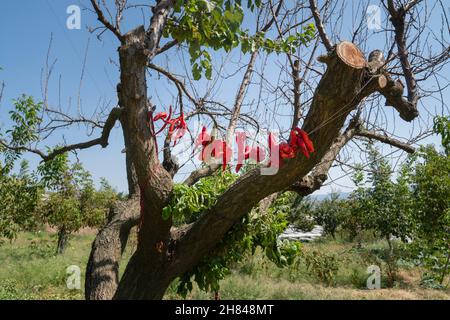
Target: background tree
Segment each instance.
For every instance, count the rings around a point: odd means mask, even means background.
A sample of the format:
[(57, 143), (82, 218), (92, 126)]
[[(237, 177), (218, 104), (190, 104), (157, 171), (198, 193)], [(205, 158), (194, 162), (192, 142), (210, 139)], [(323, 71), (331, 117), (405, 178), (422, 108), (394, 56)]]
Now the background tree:
[(14, 239), (19, 231), (28, 230), (33, 230), (38, 226), (38, 222), (36, 208), (40, 200), (42, 193), (42, 189), (34, 175), (29, 172), (28, 163), (24, 160), (20, 165), (20, 171), (16, 174), (7, 174), (0, 166), (0, 203), (2, 204), (0, 207), (0, 239), (5, 238), (10, 240)]
[(67, 153), (58, 156), (51, 160), (42, 164), (37, 168), (41, 176), (41, 183), (47, 188), (48, 192), (45, 197), (41, 202), (39, 209), (41, 220), (51, 226), (56, 228), (58, 232), (57, 253), (62, 255), (67, 245), (70, 234), (75, 232), (84, 227), (97, 227), (103, 224), (109, 208), (116, 199), (116, 194), (104, 179), (98, 193), (94, 186), (90, 173), (85, 170), (80, 163), (70, 164)]
[(400, 175), (398, 183), (393, 182), (392, 169), (386, 160), (373, 146), (369, 145), (369, 155), (372, 161), (370, 162), (368, 175), (365, 183), (369, 185), (365, 192), (363, 197), (358, 197), (359, 203), (358, 210), (363, 211), (359, 216), (364, 216), (366, 229), (372, 230), (381, 238), (386, 240), (392, 253), (393, 250), (391, 237), (396, 237), (405, 241), (409, 234), (410, 227), (409, 216), (410, 200), (408, 186), (404, 178)]
[(446, 276), (449, 272), (450, 259), (450, 156), (438, 152), (430, 146), (421, 150), (412, 169), (411, 181), (413, 202), (412, 212), (415, 228), (413, 245), (418, 253), (423, 264), (431, 273), (427, 276), (429, 280), (433, 280), (442, 286)]
[(343, 221), (343, 217), (345, 216), (348, 209), (348, 205), (344, 199), (339, 199), (339, 194), (335, 193), (331, 193), (329, 200), (328, 198), (324, 200), (317, 204), (313, 212), (314, 219), (317, 224), (323, 226), (325, 234), (330, 234), (335, 240), (337, 231), (341, 225)]

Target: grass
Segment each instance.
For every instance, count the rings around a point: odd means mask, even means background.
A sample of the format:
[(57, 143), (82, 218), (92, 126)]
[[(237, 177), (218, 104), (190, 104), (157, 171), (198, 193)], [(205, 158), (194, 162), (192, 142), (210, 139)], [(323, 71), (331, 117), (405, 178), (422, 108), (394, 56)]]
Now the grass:
[[(300, 258), (296, 264), (288, 268), (279, 269), (259, 252), (234, 267), (230, 275), (222, 281), (220, 292), (222, 299), (450, 299), (450, 291), (423, 288), (420, 284), (422, 270), (404, 261), (400, 264), (393, 288), (386, 288), (386, 268), (380, 257), (387, 249), (383, 242), (373, 240), (358, 248), (354, 244), (326, 239), (321, 241), (304, 245), (305, 256), (315, 251), (325, 256), (335, 256), (339, 270), (334, 276), (332, 285), (324, 285), (316, 275), (306, 266), (304, 258)], [(64, 255), (55, 255), (56, 236), (45, 232), (21, 233), (15, 241), (0, 246), (0, 300), (5, 299), (83, 299), (84, 295), (83, 291), (84, 271), (89, 254), (90, 247), (94, 236), (90, 234), (77, 235), (73, 236)], [(371, 264), (379, 264), (382, 269), (382, 290), (369, 290), (365, 288), (367, 276), (366, 269)], [(81, 267), (81, 290), (68, 290), (66, 284), (66, 268), (72, 264)], [(211, 299), (213, 294), (201, 292), (194, 285), (194, 289), (186, 299)], [(173, 282), (166, 294), (165, 299), (181, 299), (176, 293), (176, 282)], [(133, 250), (127, 249), (122, 266), (121, 273)]]

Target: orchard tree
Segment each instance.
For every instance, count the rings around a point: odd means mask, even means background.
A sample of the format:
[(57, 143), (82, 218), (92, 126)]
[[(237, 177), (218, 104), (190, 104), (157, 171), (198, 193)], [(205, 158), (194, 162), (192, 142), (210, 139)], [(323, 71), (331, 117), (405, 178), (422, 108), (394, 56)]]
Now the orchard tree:
[[(40, 200), (42, 189), (35, 174), (31, 172), (27, 161), (20, 161), (19, 168), (15, 168), (19, 160), (19, 155), (15, 151), (0, 144), (0, 178), (0, 239), (5, 238), (10, 240), (14, 239), (19, 231), (28, 230), (32, 230), (37, 226), (37, 222), (36, 208)], [(36, 103), (33, 98), (24, 95), (13, 101), (14, 108), (9, 114), (13, 124), (9, 130), (4, 133), (9, 135), (13, 145), (18, 146), (29, 143), (37, 138), (36, 133), (37, 125), (41, 122), (38, 113), (42, 106), (42, 103)], [(0, 142), (3, 134), (0, 130)]]
[[(386, 240), (391, 252), (393, 251), (393, 245), (391, 239), (393, 236), (406, 241), (410, 235), (411, 229), (410, 213), (411, 205), (411, 197), (406, 170), (408, 169), (404, 166), (399, 173), (397, 181), (393, 181), (393, 170), (386, 159), (381, 155), (379, 151), (369, 144), (368, 149), (370, 162), (367, 175), (366, 180), (358, 179), (358, 188), (355, 192), (356, 194), (353, 198), (357, 200), (356, 208), (353, 210), (360, 211), (355, 214), (363, 219), (362, 223), (365, 230), (372, 230), (379, 237)], [(367, 187), (362, 186), (362, 181)], [(362, 175), (364, 171), (360, 168)]]
[[(187, 279), (195, 269), (208, 275), (212, 268), (221, 268), (224, 264), (206, 267), (208, 261), (219, 261), (233, 237), (233, 228), (265, 198), (281, 191), (290, 190), (305, 196), (322, 187), (332, 163), (348, 164), (339, 157), (352, 151), (349, 141), (358, 149), (358, 140), (373, 139), (408, 152), (415, 150), (410, 146), (431, 129), (426, 117), (418, 120), (420, 130), (413, 130), (410, 137), (397, 137), (395, 121), (410, 122), (418, 117), (421, 98), (428, 96), (439, 100), (446, 85), (433, 86), (433, 81), (447, 81), (439, 76), (448, 61), (448, 22), (438, 13), (443, 2), (385, 0), (380, 2), (380, 12), (387, 18), (379, 22), (376, 33), (366, 27), (366, 12), (369, 2), (342, 2), (306, 0), (286, 1), (162, 0), (128, 4), (126, 0), (115, 1), (115, 14), (100, 1), (91, 0), (89, 5), (101, 24), (91, 30), (105, 37), (108, 31), (117, 41), (120, 79), (117, 88), (117, 107), (112, 108), (103, 119), (99, 113), (93, 118), (69, 115), (64, 110), (51, 107), (44, 88), (44, 107), (47, 123), (36, 127), (37, 138), (19, 144), (13, 136), (0, 139), (4, 147), (18, 153), (31, 152), (48, 161), (68, 151), (80, 150), (96, 146), (107, 147), (111, 130), (119, 121), (124, 136), (129, 199), (114, 206), (107, 222), (99, 232), (93, 244), (86, 272), (85, 294), (87, 299), (161, 299), (170, 283), (176, 278)], [(237, 140), (242, 160), (247, 158), (258, 163), (213, 197), (213, 201), (203, 205), (188, 223), (177, 226), (173, 223), (178, 213), (166, 208), (177, 199), (180, 189), (174, 181), (184, 163), (176, 161), (174, 144), (192, 134), (203, 163), (180, 182), (188, 189), (222, 169), (228, 170), (232, 144)], [(83, 123), (102, 132), (97, 138), (65, 144), (48, 152), (39, 147), (49, 135), (65, 124), (64, 128)], [(137, 248), (119, 280), (119, 264), (131, 227), (139, 224)], [(245, 131), (279, 131), (283, 142), (277, 143), (275, 135), (269, 135), (269, 148), (246, 142)], [(142, 10), (146, 23), (127, 32), (122, 29), (128, 10)], [(174, 97), (168, 91), (167, 105), (156, 106), (150, 97), (163, 95), (155, 86), (163, 78), (173, 84)], [(192, 131), (195, 118), (214, 127), (211, 135), (205, 128), (198, 137)], [(236, 90), (232, 102), (219, 96), (220, 86), (227, 91)], [(429, 30), (430, 19), (440, 22), (441, 30)], [(267, 174), (267, 166), (274, 168), (279, 161), (278, 171)], [(219, 54), (224, 58), (221, 66), (216, 59)], [(210, 159), (226, 159), (222, 165)], [(191, 63), (192, 68), (177, 67)], [(238, 59), (226, 58), (237, 53)], [(353, 16), (347, 17), (350, 8)]]
[(317, 224), (323, 226), (325, 233), (331, 235), (335, 240), (336, 232), (341, 225), (344, 217), (348, 210), (348, 206), (346, 200), (342, 199), (339, 199), (339, 195), (335, 193), (331, 194), (329, 199), (326, 199), (317, 204), (313, 212), (313, 217)]
[(46, 197), (40, 202), (39, 213), (42, 222), (46, 223), (58, 230), (57, 250), (57, 254), (61, 254), (65, 251), (70, 235), (83, 227), (97, 227), (102, 225), (112, 204), (116, 199), (115, 193), (106, 181), (102, 179), (102, 186), (98, 192), (95, 188), (90, 173), (85, 170), (80, 163), (70, 164), (67, 152), (57, 156), (51, 160), (43, 163), (38, 167), (38, 171), (41, 177), (41, 184), (46, 188), (47, 192)]
[(436, 280), (440, 285), (444, 285), (444, 281), (449, 272), (450, 265), (450, 157), (445, 153), (440, 153), (431, 146), (422, 149), (411, 166), (411, 181), (413, 201), (411, 210), (415, 228), (414, 231), (414, 240), (413, 244), (416, 248), (424, 265), (431, 273), (432, 279)]
[(35, 176), (29, 172), (28, 162), (22, 160), (18, 174), (6, 173), (5, 168), (0, 167), (0, 200), (0, 244), (2, 239), (13, 240), (20, 231), (26, 230), (30, 231), (36, 228), (38, 222), (36, 209), (40, 200), (42, 193), (42, 189)]

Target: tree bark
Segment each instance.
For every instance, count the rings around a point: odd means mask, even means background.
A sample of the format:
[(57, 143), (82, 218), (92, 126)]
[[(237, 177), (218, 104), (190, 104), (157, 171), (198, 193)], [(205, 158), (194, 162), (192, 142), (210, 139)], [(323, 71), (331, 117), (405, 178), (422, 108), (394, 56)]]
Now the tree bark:
[(69, 232), (68, 234), (64, 226), (59, 229), (58, 234), (57, 248), (56, 253), (59, 254), (63, 254), (65, 251), (69, 238)]
[(116, 203), (111, 210), (106, 224), (98, 233), (93, 243), (86, 270), (85, 287), (85, 298), (88, 300), (107, 300), (112, 299), (116, 291), (119, 281), (119, 265), (121, 258), (126, 246), (131, 228), (136, 225), (139, 219), (139, 200), (138, 195), (126, 201)]
[(119, 53), (121, 72), (119, 95), (119, 104), (125, 109), (121, 121), (126, 136), (131, 137), (127, 149), (130, 153), (130, 159), (135, 168), (140, 190), (141, 219), (137, 249), (127, 266), (116, 292), (114, 298), (119, 299), (160, 299), (173, 277), (168, 276), (165, 265), (169, 254), (168, 249), (170, 238), (171, 219), (166, 220), (162, 219), (162, 210), (169, 200), (173, 184), (171, 175), (163, 168), (158, 159), (154, 134), (147, 124), (150, 104), (147, 98), (146, 69), (148, 61), (152, 55), (147, 46), (143, 46), (145, 35), (144, 28), (141, 27), (125, 35), (125, 42), (119, 49)]

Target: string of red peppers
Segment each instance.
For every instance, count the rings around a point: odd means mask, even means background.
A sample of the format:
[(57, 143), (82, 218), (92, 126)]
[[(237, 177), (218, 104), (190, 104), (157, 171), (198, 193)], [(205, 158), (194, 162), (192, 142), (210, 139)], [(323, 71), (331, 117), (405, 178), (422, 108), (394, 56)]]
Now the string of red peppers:
[[(305, 131), (297, 127), (291, 131), (289, 142), (283, 142), (279, 144), (279, 162), (281, 166), (284, 159), (290, 159), (295, 157), (298, 152), (301, 152), (306, 158), (310, 158), (310, 153), (315, 152), (313, 143)], [(217, 158), (223, 157), (222, 165), (225, 171), (231, 152), (231, 149), (227, 146), (225, 141), (215, 140), (207, 133), (206, 127), (203, 127), (201, 132), (196, 141), (194, 149), (201, 145), (203, 148), (200, 154), (200, 161), (207, 161), (210, 157)], [(238, 159), (236, 167), (236, 172), (239, 172), (243, 164), (243, 160), (253, 159), (258, 162), (261, 162), (265, 157), (264, 150), (258, 146), (253, 148), (249, 146), (244, 146), (246, 135), (242, 132), (237, 134), (236, 139), (238, 150), (244, 150), (243, 156), (239, 151), (238, 154)], [(271, 153), (274, 142), (272, 134), (269, 134), (269, 149)]]
[[(154, 138), (161, 132), (169, 125), (168, 137), (174, 140), (173, 147), (181, 139), (188, 129), (183, 112), (181, 112), (179, 117), (172, 119), (172, 105), (169, 108), (169, 115), (165, 112), (160, 112), (153, 117), (150, 115), (151, 124)], [(313, 143), (306, 132), (296, 126), (290, 133), (290, 137), (288, 142), (283, 142), (278, 145), (279, 149), (280, 165), (284, 159), (290, 159), (295, 157), (299, 151), (307, 158), (315, 151)], [(202, 149), (200, 156), (200, 161), (206, 161), (211, 157), (216, 158), (223, 157), (223, 169), (226, 169), (226, 165), (230, 159), (232, 151), (225, 141), (220, 140), (216, 140), (207, 132), (207, 128), (204, 126), (195, 143), (194, 149), (201, 145)], [(237, 133), (236, 141), (240, 150), (244, 149), (243, 157), (238, 152), (238, 163), (236, 167), (236, 172), (240, 171), (242, 164), (242, 160), (253, 159), (260, 163), (265, 157), (264, 150), (258, 146), (254, 148), (243, 145), (245, 138), (245, 133)], [(154, 123), (160, 120), (164, 122), (162, 126), (156, 133), (154, 129)], [(271, 145), (274, 144), (272, 135), (269, 135), (269, 148), (271, 152)], [(210, 149), (210, 154), (207, 153)]]

